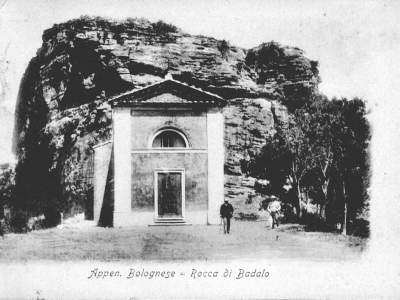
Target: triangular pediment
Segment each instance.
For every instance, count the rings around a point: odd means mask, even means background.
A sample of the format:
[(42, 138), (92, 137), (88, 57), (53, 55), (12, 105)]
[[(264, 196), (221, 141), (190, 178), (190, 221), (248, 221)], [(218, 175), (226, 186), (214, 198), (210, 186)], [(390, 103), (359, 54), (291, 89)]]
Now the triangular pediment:
[(171, 79), (168, 79), (163, 81), (138, 90), (133, 90), (113, 98), (109, 100), (111, 105), (115, 107), (153, 106), (224, 106), (227, 102), (219, 96), (188, 85), (184, 83)]
[(156, 103), (173, 104), (185, 104), (190, 103), (192, 102), (188, 100), (170, 93), (164, 93), (145, 100), (142, 100), (143, 103), (151, 103), (158, 104)]

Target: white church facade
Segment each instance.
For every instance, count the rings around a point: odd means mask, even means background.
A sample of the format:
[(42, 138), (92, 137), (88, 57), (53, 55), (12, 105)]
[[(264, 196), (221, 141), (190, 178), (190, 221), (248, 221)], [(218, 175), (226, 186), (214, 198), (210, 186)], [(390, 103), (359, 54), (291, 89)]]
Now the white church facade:
[(165, 80), (142, 89), (129, 92), (109, 100), (112, 108), (112, 126), (113, 136), (111, 142), (95, 148), (94, 173), (94, 220), (99, 223), (105, 202), (106, 179), (109, 165), (113, 168), (112, 176), (113, 186), (111, 193), (113, 203), (107, 205), (112, 208), (113, 226), (148, 225), (219, 224), (219, 208), (224, 198), (224, 118), (221, 110), (227, 101), (218, 96), (190, 86), (172, 79)]

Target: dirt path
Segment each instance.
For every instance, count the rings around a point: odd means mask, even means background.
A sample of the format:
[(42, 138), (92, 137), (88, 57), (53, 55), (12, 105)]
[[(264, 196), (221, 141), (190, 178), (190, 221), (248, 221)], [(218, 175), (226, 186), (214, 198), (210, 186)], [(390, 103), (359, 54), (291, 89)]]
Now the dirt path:
[(43, 259), (58, 260), (100, 260), (104, 261), (133, 260), (225, 260), (244, 259), (251, 260), (260, 258), (314, 260), (346, 260), (358, 258), (366, 243), (365, 239), (344, 236), (328, 233), (305, 232), (297, 225), (284, 225), (277, 230), (268, 229), (265, 222), (233, 222), (231, 235), (224, 235), (220, 226), (208, 226), (198, 225), (186, 226), (111, 228), (87, 227), (42, 230), (25, 234), (9, 234), (4, 239), (0, 239), (0, 261), (22, 261)]

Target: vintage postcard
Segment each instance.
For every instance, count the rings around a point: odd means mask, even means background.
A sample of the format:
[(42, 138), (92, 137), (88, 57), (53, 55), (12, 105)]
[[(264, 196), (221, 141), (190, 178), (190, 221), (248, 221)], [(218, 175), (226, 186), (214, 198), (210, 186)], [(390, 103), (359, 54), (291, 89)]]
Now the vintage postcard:
[(322, 299), (397, 298), (399, 293), (399, 191), (399, 154), (398, 87), (399, 69), (396, 59), (400, 44), (398, 16), (400, 5), (394, 1), (155, 1), (134, 0), (46, 1), (1, 0), (0, 8), (0, 299)]

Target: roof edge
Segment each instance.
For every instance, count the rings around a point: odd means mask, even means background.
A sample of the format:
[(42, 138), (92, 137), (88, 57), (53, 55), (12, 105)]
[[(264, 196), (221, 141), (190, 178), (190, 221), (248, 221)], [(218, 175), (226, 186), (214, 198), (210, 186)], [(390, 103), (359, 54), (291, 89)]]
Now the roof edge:
[(215, 101), (218, 106), (222, 106), (226, 105), (227, 101), (219, 95), (206, 91), (202, 90), (202, 89), (174, 79), (168, 78), (163, 80), (147, 86), (139, 89), (131, 90), (119, 95), (114, 96), (107, 100), (108, 104), (109, 102), (113, 108), (119, 101), (127, 98), (136, 94), (143, 93), (143, 94), (160, 85), (165, 85), (169, 83), (188, 89), (188, 88), (199, 93), (206, 95)]

